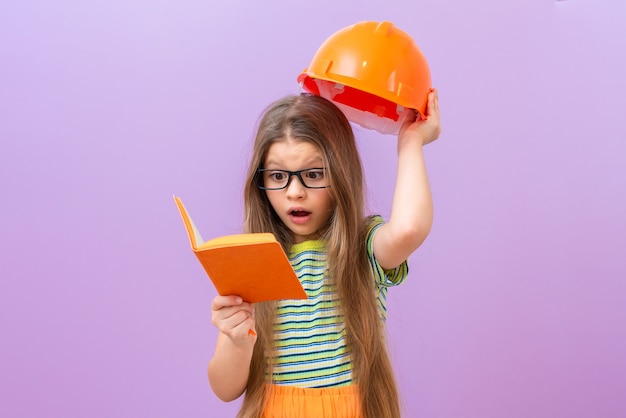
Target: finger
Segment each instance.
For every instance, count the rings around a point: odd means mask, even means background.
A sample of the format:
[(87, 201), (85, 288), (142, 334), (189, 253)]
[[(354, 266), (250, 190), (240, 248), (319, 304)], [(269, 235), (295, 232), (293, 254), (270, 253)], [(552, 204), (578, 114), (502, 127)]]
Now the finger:
[(222, 321), (224, 321), (236, 316), (240, 312), (241, 312), (248, 317), (254, 318), (254, 309), (252, 305), (248, 303), (243, 303), (242, 305), (234, 306), (228, 306), (212, 311), (212, 323), (215, 325)]
[(427, 102), (423, 112), (418, 112), (418, 116), (417, 120), (419, 121), (423, 121), (428, 119), (428, 118), (432, 112), (431, 105), (432, 107), (432, 92), (429, 92), (427, 98)]
[(212, 317), (212, 324), (216, 325), (221, 322), (232, 320), (240, 317), (239, 321), (240, 321), (248, 317), (254, 318), (254, 313), (250, 310), (245, 309), (241, 309), (234, 307), (227, 307), (213, 312)]
[(438, 93), (436, 89), (432, 89), (429, 95), (429, 99), (427, 108), (428, 110), (428, 121), (432, 124), (439, 124), (439, 116), (438, 97)]
[(254, 326), (254, 321), (250, 312), (246, 311), (238, 311), (233, 314), (227, 317), (223, 317), (217, 318), (214, 322), (214, 324), (217, 328), (226, 333), (230, 333), (233, 332), (243, 324), (247, 324), (249, 328)]
[(233, 334), (237, 336), (241, 336), (249, 338), (257, 338), (257, 333), (256, 333), (254, 321), (250, 320), (247, 320), (238, 325), (234, 330), (233, 328)]
[(242, 305), (243, 301), (241, 297), (232, 295), (227, 296), (223, 296), (217, 295), (213, 300), (210, 308), (214, 311), (221, 309), (225, 307)]
[(436, 108), (436, 91), (434, 88), (429, 94), (428, 98), (427, 109), (427, 116), (429, 117), (436, 113), (437, 109)]

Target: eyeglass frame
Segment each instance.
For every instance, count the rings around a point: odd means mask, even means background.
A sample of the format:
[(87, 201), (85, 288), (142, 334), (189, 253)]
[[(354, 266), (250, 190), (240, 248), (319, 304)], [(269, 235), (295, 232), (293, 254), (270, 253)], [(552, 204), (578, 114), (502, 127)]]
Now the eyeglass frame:
[[(257, 187), (262, 190), (283, 190), (289, 187), (293, 176), (296, 176), (300, 182), (305, 188), (312, 189), (322, 189), (330, 187), (330, 184), (323, 186), (308, 186), (303, 179), (301, 175), (302, 172), (313, 170), (323, 170), (325, 174), (327, 170), (325, 167), (313, 167), (295, 171), (284, 170), (280, 169), (267, 169), (259, 168), (255, 171), (259, 176), (257, 184)], [(268, 188), (264, 186), (263, 175), (264, 172), (280, 172), (288, 175), (288, 179), (286, 184), (282, 187), (278, 188)]]

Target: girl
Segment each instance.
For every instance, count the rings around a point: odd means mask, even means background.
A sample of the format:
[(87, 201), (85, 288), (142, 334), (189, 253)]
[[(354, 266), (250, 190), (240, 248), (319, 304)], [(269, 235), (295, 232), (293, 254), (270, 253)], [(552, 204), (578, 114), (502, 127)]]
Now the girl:
[(406, 122), (401, 129), (397, 140), (398, 158), (397, 177), (390, 219), (385, 224), (380, 216), (365, 217), (362, 167), (351, 126), (342, 112), (330, 102), (318, 96), (290, 96), (277, 101), (267, 109), (259, 125), (245, 187), (245, 232), (272, 232), (283, 246), (309, 298), (304, 301), (287, 300), (250, 305), (236, 295), (215, 297), (212, 303), (212, 322), (219, 330), (216, 349), (207, 369), (212, 389), (221, 400), (232, 401), (246, 392), (239, 418), (299, 417), (340, 417), (391, 418), (400, 417), (398, 394), (385, 343), (384, 328), (387, 288), (401, 283), (408, 272), (406, 259), (425, 239), (431, 229), (433, 210), (422, 147), (438, 138), (440, 130), (437, 91), (429, 93), (427, 115)]

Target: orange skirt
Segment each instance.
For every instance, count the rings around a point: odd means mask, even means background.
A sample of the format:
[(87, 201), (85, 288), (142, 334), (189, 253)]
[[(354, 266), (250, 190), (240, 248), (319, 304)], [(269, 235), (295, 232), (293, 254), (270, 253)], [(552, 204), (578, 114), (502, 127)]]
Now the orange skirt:
[(314, 388), (303, 388), (281, 385), (268, 385), (269, 398), (261, 418), (361, 418), (358, 390), (356, 385), (318, 389)]

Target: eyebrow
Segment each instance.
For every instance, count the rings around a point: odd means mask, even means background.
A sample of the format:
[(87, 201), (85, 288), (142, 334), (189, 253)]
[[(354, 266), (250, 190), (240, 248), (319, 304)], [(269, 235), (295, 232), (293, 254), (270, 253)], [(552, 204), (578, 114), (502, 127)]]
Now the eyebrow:
[[(316, 157), (305, 161), (304, 165), (308, 168), (319, 168), (323, 167), (323, 159), (320, 157)], [(281, 167), (283, 164), (276, 162), (272, 160), (268, 160), (263, 166), (265, 168), (272, 168), (272, 166)]]

